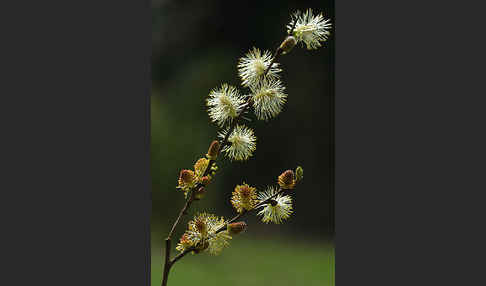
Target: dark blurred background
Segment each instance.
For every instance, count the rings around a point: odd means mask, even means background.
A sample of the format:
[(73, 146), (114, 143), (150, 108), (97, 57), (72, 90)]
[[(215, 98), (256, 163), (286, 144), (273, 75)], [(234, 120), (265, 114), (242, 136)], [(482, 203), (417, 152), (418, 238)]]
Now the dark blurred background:
[[(192, 205), (191, 209), (175, 233), (176, 241), (183, 232), (188, 220), (198, 211), (208, 211), (227, 217), (235, 215), (229, 200), (234, 186), (244, 181), (260, 189), (270, 184), (275, 186), (277, 177), (283, 171), (301, 165), (304, 169), (304, 179), (293, 195), (295, 213), (283, 225), (263, 224), (253, 214), (245, 217), (249, 227), (247, 232), (233, 239), (232, 246), (219, 257), (187, 257), (175, 266), (169, 278), (169, 284), (182, 285), (194, 281), (186, 277), (183, 269), (192, 273), (191, 279), (200, 275), (209, 283), (263, 283), (270, 285), (306, 285), (333, 285), (334, 185), (334, 5), (333, 1), (175, 1), (152, 0), (153, 21), (151, 124), (152, 217), (151, 221), (152, 243), (152, 284), (157, 286), (160, 282), (162, 242), (184, 202), (184, 195), (175, 189), (180, 169), (193, 167), (194, 162), (206, 153), (209, 143), (216, 138), (218, 127), (210, 122), (206, 111), (205, 100), (211, 89), (225, 83), (240, 87), (236, 66), (238, 59), (253, 47), (273, 52), (286, 35), (286, 27), (293, 11), (311, 8), (332, 20), (333, 26), (330, 39), (318, 50), (309, 51), (299, 46), (278, 60), (283, 70), (281, 76), (288, 95), (288, 101), (283, 111), (278, 117), (267, 122), (259, 121), (251, 113), (252, 122), (246, 124), (255, 130), (257, 138), (257, 149), (250, 161), (230, 163), (227, 159), (217, 161), (220, 168), (209, 188), (205, 199)], [(284, 253), (284, 257), (275, 256), (272, 263), (262, 259), (268, 270), (257, 275), (255, 271), (265, 266), (255, 266), (253, 278), (218, 275), (212, 280), (211, 272), (219, 272), (202, 262), (208, 260), (209, 265), (220, 265), (232, 264), (227, 259), (238, 259), (238, 253), (250, 257), (264, 255), (265, 251)], [(306, 270), (296, 270), (279, 281), (270, 275), (272, 267), (281, 272), (285, 254), (297, 264), (304, 265)], [(315, 268), (310, 268), (325, 274), (309, 275), (309, 260)], [(291, 280), (299, 274), (306, 273), (307, 281)], [(302, 254), (301, 262), (297, 257)]]

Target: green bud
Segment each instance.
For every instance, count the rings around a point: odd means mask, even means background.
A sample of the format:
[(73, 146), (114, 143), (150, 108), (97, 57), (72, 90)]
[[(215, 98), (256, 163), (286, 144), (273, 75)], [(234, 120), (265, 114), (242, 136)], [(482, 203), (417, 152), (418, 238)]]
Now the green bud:
[(295, 173), (296, 175), (296, 180), (299, 181), (303, 179), (303, 168), (300, 166), (299, 165), (296, 169)]
[(211, 160), (216, 160), (217, 157), (219, 153), (220, 148), (220, 144), (219, 141), (215, 140), (210, 144), (209, 150), (208, 148), (208, 152), (206, 155), (207, 158)]
[(286, 54), (289, 53), (296, 44), (297, 43), (296, 39), (292, 36), (288, 36), (281, 44), (279, 48), (282, 50), (282, 54)]
[(231, 223), (227, 225), (227, 229), (229, 234), (234, 235), (238, 234), (243, 231), (247, 228), (247, 224), (243, 221), (240, 222), (232, 223)]

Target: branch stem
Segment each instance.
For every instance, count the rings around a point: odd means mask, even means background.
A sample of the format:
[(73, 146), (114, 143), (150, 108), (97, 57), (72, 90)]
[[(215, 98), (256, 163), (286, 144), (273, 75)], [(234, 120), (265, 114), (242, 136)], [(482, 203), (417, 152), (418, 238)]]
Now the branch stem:
[(191, 190), (184, 206), (179, 213), (179, 214), (170, 231), (166, 239), (165, 240), (165, 260), (163, 274), (162, 286), (166, 286), (167, 285), (168, 275), (171, 267), (173, 263), (170, 261), (171, 243), (171, 237), (182, 216), (186, 214), (187, 210), (191, 204), (194, 200), (194, 194)]
[(272, 59), (270, 63), (266, 69), (263, 75), (263, 77), (265, 77), (276, 60), (282, 53), (283, 52), (281, 48), (279, 46), (276, 50), (275, 54)]
[(170, 238), (166, 238), (165, 242), (166, 242), (165, 261), (164, 267), (163, 274), (162, 286), (166, 286), (167, 284), (168, 278), (168, 274), (172, 265), (172, 264), (170, 261), (171, 242), (171, 240)]
[(169, 239), (170, 240), (173, 233), (181, 218), (185, 213), (186, 215), (187, 210), (193, 201), (194, 199), (193, 192), (191, 191), (190, 190), (189, 197), (186, 201), (185, 205), (184, 206), (181, 210), (168, 235), (167, 239)]

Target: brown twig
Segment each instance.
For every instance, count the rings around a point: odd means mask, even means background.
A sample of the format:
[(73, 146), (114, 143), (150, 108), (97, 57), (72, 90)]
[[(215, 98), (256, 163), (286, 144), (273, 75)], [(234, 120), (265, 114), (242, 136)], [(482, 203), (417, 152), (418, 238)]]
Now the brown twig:
[[(276, 49), (276, 50), (274, 55), (272, 59), (270, 64), (269, 65), (266, 69), (263, 75), (263, 77), (265, 77), (276, 60), (280, 55), (282, 55), (283, 50), (282, 50), (280, 46)], [(292, 35), (293, 32), (295, 28), (297, 20), (295, 19), (293, 19), (293, 22), (292, 27), (289, 33), (288, 34), (289, 36)]]
[(263, 77), (265, 77), (274, 63), (277, 58), (282, 54), (283, 50), (279, 47), (278, 47), (275, 52), (275, 54), (272, 59), (270, 63), (265, 71), (263, 75)]
[(181, 210), (168, 235), (166, 239), (165, 240), (166, 244), (165, 245), (165, 260), (163, 274), (162, 286), (166, 286), (167, 285), (168, 275), (172, 264), (170, 260), (171, 244), (171, 237), (182, 216), (186, 214), (187, 210), (191, 204), (194, 200), (194, 195), (192, 191), (189, 191), (189, 196), (184, 206)]
[(175, 257), (171, 260), (171, 265), (173, 264), (183, 257), (187, 254), (194, 250), (193, 248), (189, 249), (188, 249), (182, 252)]
[(171, 240), (170, 238), (166, 238), (165, 242), (166, 242), (165, 262), (164, 264), (163, 275), (162, 286), (167, 286), (168, 274), (172, 265), (170, 262), (170, 256), (171, 244)]
[(181, 218), (185, 213), (186, 215), (187, 210), (191, 204), (194, 200), (194, 195), (192, 191), (190, 191), (189, 196), (189, 197), (186, 201), (185, 205), (184, 206), (181, 210), (168, 235), (168, 239), (171, 239), (171, 237), (175, 229)]

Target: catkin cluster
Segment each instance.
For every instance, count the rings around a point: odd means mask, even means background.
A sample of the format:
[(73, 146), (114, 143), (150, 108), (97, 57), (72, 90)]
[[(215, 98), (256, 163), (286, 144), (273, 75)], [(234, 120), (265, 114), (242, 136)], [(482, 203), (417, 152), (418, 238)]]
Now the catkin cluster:
[[(177, 188), (181, 189), (186, 197), (192, 200), (202, 199), (206, 192), (206, 187), (211, 181), (217, 170), (216, 160), (221, 151), (230, 160), (243, 161), (249, 159), (256, 149), (256, 134), (251, 128), (240, 122), (251, 107), (257, 119), (267, 121), (276, 117), (283, 109), (288, 97), (280, 77), (281, 65), (275, 61), (278, 56), (288, 54), (298, 43), (310, 50), (319, 48), (328, 39), (331, 22), (320, 14), (314, 15), (310, 8), (303, 13), (299, 12), (294, 13), (287, 28), (288, 35), (273, 55), (269, 51), (252, 48), (237, 63), (238, 74), (241, 80), (241, 87), (246, 88), (246, 92), (240, 90), (236, 87), (225, 83), (211, 90), (206, 102), (210, 119), (220, 128), (219, 139), (212, 142), (206, 155), (195, 163), (194, 170), (181, 170)], [(276, 178), (276, 184), (265, 187), (262, 191), (244, 182), (233, 189), (230, 201), (236, 212), (236, 217), (228, 220), (205, 212), (199, 213), (188, 223), (188, 227), (180, 239), (176, 249), (182, 252), (198, 253), (204, 251), (213, 254), (219, 254), (223, 248), (227, 247), (232, 236), (246, 230), (247, 224), (242, 221), (235, 222), (243, 215), (254, 210), (264, 223), (280, 223), (289, 218), (293, 211), (290, 193), (303, 178), (303, 169), (298, 167), (294, 170), (286, 170)]]
[(322, 14), (316, 15), (310, 9), (305, 12), (297, 12), (292, 15), (291, 21), (287, 27), (288, 36), (281, 44), (274, 55), (269, 51), (252, 48), (237, 63), (238, 74), (241, 80), (241, 86), (247, 89), (246, 92), (240, 91), (237, 87), (224, 83), (220, 86), (211, 90), (206, 102), (210, 119), (221, 128), (220, 139), (227, 138), (227, 143), (222, 150), (229, 159), (239, 161), (246, 160), (253, 155), (256, 148), (256, 136), (252, 129), (242, 124), (236, 124), (243, 114), (247, 112), (250, 104), (257, 119), (267, 121), (275, 117), (282, 111), (288, 96), (285, 91), (285, 87), (280, 79), (281, 65), (274, 61), (279, 54), (288, 54), (296, 44), (301, 43), (309, 49), (316, 49), (322, 45), (321, 43), (327, 40), (330, 34), (329, 30), (331, 26), (330, 20), (324, 18)]

